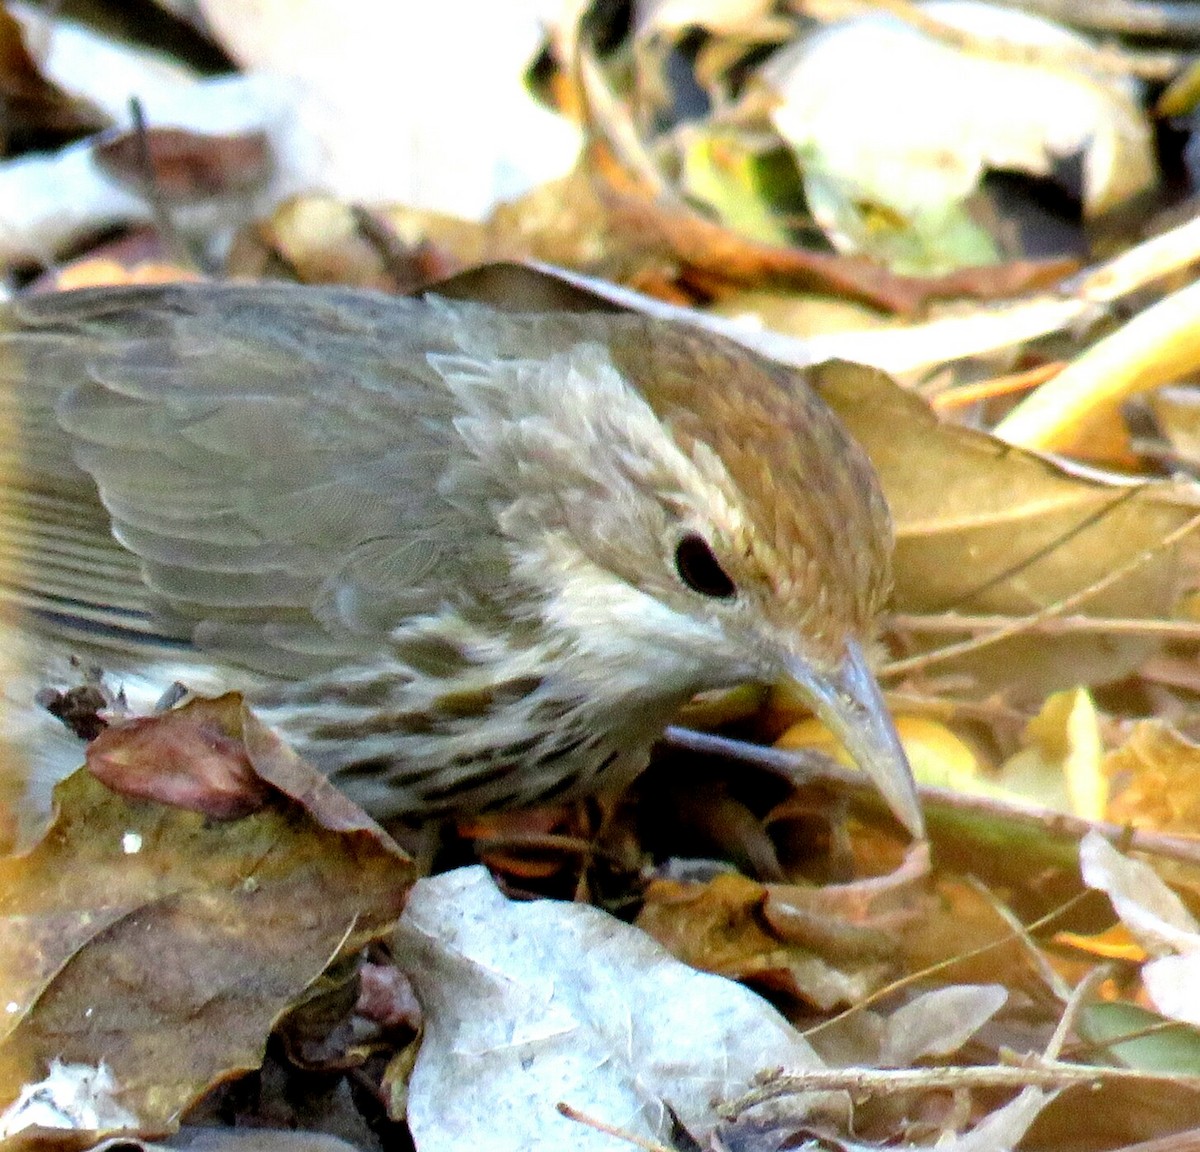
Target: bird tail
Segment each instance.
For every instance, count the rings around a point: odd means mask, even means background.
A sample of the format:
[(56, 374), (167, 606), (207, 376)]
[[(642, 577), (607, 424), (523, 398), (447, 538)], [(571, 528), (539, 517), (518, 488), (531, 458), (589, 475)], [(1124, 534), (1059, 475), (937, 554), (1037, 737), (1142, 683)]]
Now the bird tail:
[(0, 307), (0, 808), (14, 813), (22, 830), (33, 829), (49, 810), (52, 784), (83, 761), (83, 743), (44, 707), (55, 692), (75, 688), (102, 670), (111, 695), (126, 695), (133, 709), (148, 707), (174, 678), (196, 683), (199, 665), (191, 666), (187, 641), (164, 634), (152, 616), (136, 558), (115, 541), (93, 480), (74, 464), (71, 442), (55, 420), (55, 404), (64, 385), (46, 346), (21, 328), (10, 308)]

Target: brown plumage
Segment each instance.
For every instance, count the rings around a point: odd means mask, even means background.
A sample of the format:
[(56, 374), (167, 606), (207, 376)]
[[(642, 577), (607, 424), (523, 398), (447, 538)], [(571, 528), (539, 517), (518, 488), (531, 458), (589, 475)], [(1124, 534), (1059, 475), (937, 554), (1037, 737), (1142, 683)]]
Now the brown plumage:
[(813, 644), (827, 642), (836, 649), (846, 631), (867, 636), (889, 590), (892, 535), (889, 514), (870, 463), (823, 402), (803, 382), (800, 373), (754, 355), (728, 341), (702, 332), (640, 318), (633, 333), (618, 332), (609, 344), (615, 364), (646, 399), (677, 442), (689, 453), (700, 443), (715, 451), (735, 483), (752, 530), (746, 534), (744, 555), (729, 554), (738, 586), (761, 585), (764, 590), (763, 605), (781, 629), (797, 628), (796, 606), (808, 608), (803, 625)]
[(705, 333), (630, 314), (508, 315), (483, 306), (282, 285), (195, 285), (86, 291), (18, 301), (4, 317), (0, 361), (11, 418), (21, 430), (17, 467), (10, 469), (9, 549), (19, 560), (4, 583), (31, 627), (60, 635), (110, 669), (166, 657), (210, 665), (375, 813), (423, 813), (529, 802), (620, 783), (638, 771), (675, 708), (698, 690), (745, 680), (793, 679), (876, 779), (911, 829), (921, 824), (906, 765), (861, 654), (887, 589), (891, 526), (870, 464), (800, 375)]

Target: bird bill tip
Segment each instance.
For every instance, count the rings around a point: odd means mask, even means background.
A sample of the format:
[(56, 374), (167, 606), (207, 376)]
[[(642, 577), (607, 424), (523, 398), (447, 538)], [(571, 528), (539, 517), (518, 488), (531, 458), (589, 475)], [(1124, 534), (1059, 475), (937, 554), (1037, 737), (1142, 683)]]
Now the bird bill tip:
[(852, 759), (872, 780), (901, 824), (917, 839), (925, 838), (924, 816), (907, 756), (901, 744), (877, 683), (858, 644), (851, 640), (841, 669), (832, 676), (817, 672), (799, 661), (789, 668), (789, 676), (823, 722), (841, 742)]

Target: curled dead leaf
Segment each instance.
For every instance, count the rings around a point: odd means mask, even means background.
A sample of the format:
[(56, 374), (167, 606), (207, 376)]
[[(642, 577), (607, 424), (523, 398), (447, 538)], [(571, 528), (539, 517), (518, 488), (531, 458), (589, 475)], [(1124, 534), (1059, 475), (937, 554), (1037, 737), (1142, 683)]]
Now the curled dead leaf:
[(886, 983), (897, 957), (896, 936), (899, 926), (910, 919), (928, 870), (927, 846), (914, 847), (902, 867), (890, 875), (855, 884), (809, 889), (790, 884), (761, 884), (736, 874), (721, 875), (707, 884), (656, 879), (645, 892), (645, 904), (636, 923), (680, 959), (693, 966), (798, 997), (822, 1009), (855, 1002)]
[(93, 149), (96, 162), (108, 174), (138, 191), (151, 184), (157, 193), (175, 201), (217, 196), (248, 194), (263, 186), (271, 176), (273, 164), (269, 140), (265, 132), (213, 135), (173, 128), (155, 127), (139, 132), (134, 129), (99, 140)]
[(216, 700), (194, 700), (182, 708), (157, 716), (136, 718), (109, 726), (88, 745), (85, 763), (94, 776), (118, 792), (200, 812), (215, 819), (237, 819), (259, 809), (269, 793), (266, 784), (254, 771), (239, 735), (243, 705), (240, 697), (232, 694)]

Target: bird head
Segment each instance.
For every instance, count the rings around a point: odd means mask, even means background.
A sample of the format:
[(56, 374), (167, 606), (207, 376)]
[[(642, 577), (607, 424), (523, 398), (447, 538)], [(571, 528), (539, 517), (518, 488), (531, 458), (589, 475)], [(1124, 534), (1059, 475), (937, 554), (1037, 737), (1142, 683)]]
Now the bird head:
[(923, 823), (908, 764), (867, 661), (876, 618), (890, 587), (891, 524), (875, 475), (866, 457), (802, 377), (719, 338), (641, 318), (604, 316), (531, 322), (524, 335), (529, 358), (488, 355), (434, 358), (464, 410), (455, 425), (473, 451), (451, 484), (492, 502), (518, 586), (538, 591), (517, 609), (538, 617), (554, 635), (569, 637), (574, 677), (589, 684), (589, 698), (628, 710), (631, 702), (680, 699), (707, 688), (747, 681), (793, 685), (871, 777), (905, 826), (919, 836)]

